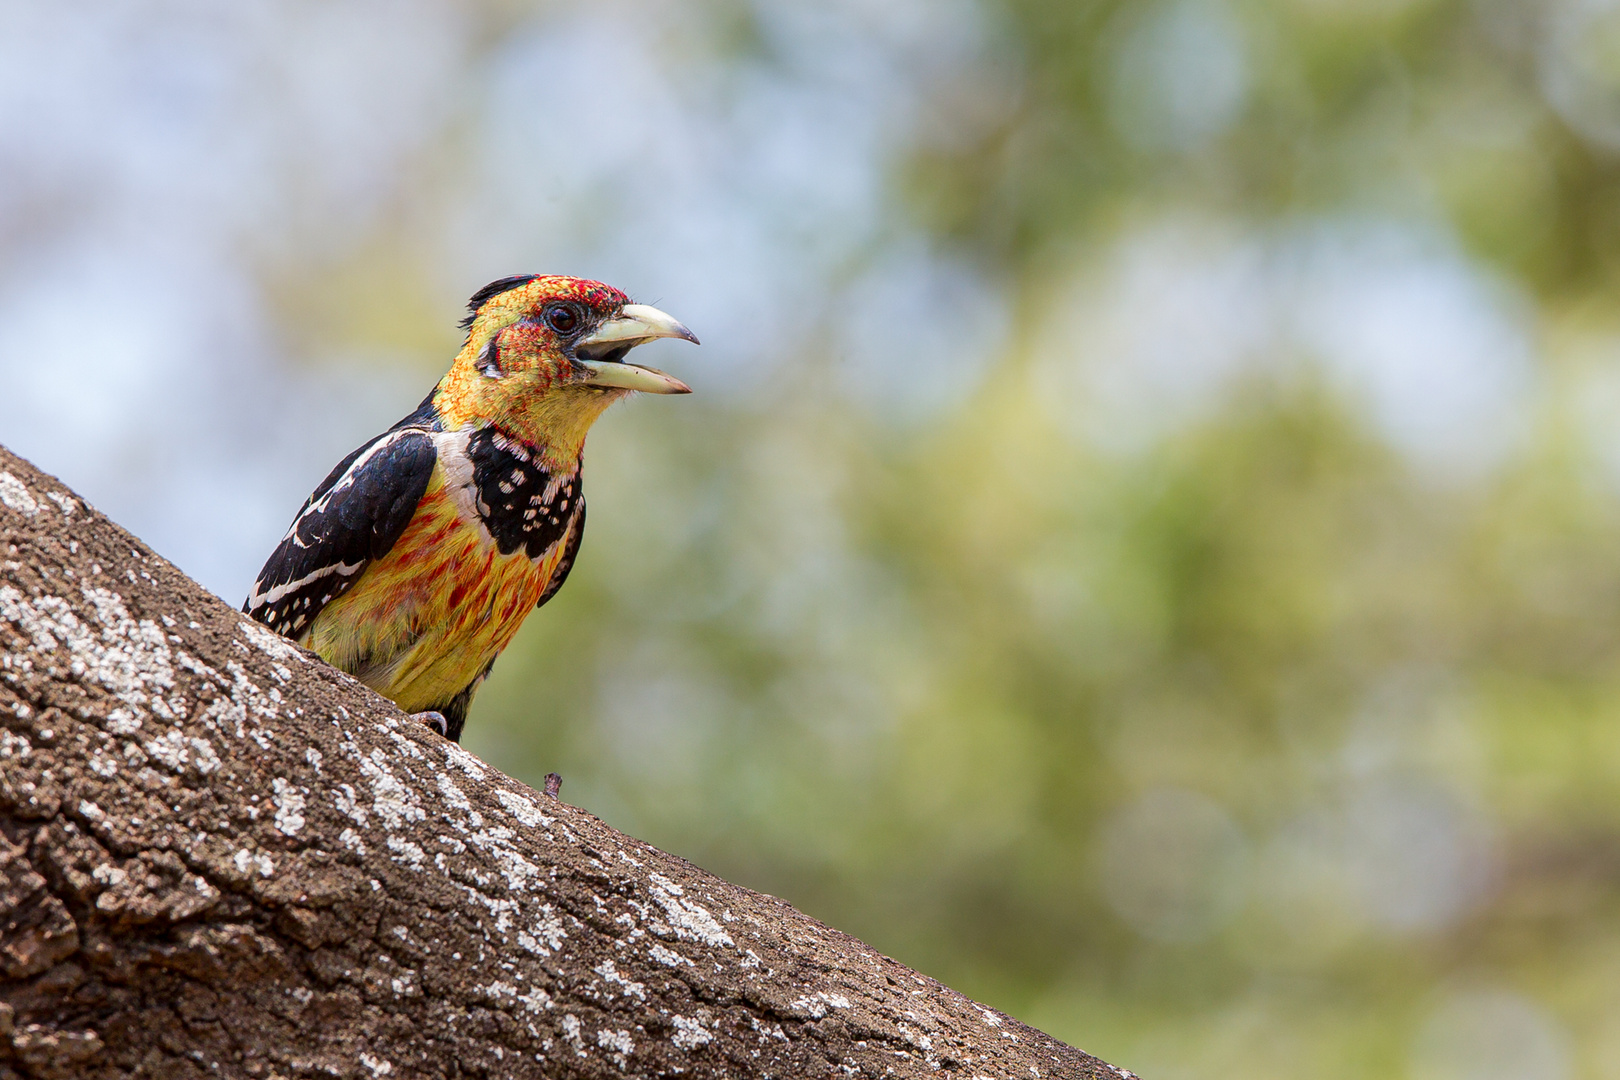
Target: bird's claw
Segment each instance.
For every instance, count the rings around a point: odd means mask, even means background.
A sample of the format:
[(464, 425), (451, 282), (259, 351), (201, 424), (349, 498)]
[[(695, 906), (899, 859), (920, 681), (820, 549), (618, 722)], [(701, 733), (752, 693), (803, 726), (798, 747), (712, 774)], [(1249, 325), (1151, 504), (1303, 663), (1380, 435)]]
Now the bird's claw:
[(446, 718), (442, 713), (430, 710), (413, 714), (411, 718), (426, 725), (442, 737), (447, 737), (448, 727)]
[(560, 774), (553, 772), (546, 775), (544, 781), (544, 794), (555, 799), (560, 798), (560, 791), (562, 780)]

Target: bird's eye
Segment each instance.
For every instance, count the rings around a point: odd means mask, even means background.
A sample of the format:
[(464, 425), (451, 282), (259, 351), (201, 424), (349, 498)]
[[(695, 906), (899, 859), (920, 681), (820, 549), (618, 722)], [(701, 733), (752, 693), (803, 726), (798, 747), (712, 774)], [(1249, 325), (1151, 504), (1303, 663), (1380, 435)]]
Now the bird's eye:
[(579, 314), (571, 306), (559, 305), (548, 310), (545, 314), (545, 321), (550, 328), (560, 334), (568, 334), (573, 332), (578, 326), (580, 322)]

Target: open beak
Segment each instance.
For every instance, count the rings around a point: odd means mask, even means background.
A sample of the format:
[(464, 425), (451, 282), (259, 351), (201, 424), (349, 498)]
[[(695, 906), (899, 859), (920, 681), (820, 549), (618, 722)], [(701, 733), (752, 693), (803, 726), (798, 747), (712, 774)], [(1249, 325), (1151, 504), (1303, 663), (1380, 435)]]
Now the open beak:
[(603, 323), (594, 333), (578, 342), (575, 347), (575, 364), (588, 373), (582, 384), (662, 394), (690, 394), (691, 388), (681, 381), (654, 369), (624, 362), (622, 358), (632, 347), (660, 338), (679, 338), (696, 344), (699, 340), (690, 330), (666, 313), (646, 305), (626, 304), (616, 317)]

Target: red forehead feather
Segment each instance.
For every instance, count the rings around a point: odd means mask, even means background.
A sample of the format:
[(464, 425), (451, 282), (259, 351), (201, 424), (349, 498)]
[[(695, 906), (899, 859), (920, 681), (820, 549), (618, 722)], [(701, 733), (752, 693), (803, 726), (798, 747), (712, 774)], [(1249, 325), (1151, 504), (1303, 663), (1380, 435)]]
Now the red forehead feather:
[(534, 295), (535, 301), (575, 300), (595, 309), (605, 311), (614, 310), (630, 302), (628, 296), (619, 290), (600, 282), (584, 279), (565, 277), (541, 277), (530, 283), (530, 287), (537, 289)]
[(515, 302), (534, 307), (556, 300), (573, 300), (604, 314), (615, 311), (630, 301), (627, 295), (609, 285), (592, 280), (563, 276), (523, 275), (500, 279), (485, 286), (473, 295), (468, 304), (468, 313), (461, 324), (464, 329), (470, 327), (477, 314), (491, 301), (501, 298), (503, 305)]

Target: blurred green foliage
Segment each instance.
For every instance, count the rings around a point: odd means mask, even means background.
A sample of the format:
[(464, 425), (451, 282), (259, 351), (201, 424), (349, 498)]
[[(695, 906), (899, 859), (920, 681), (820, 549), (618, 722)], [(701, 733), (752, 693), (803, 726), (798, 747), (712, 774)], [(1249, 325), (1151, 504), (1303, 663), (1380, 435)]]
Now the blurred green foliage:
[[(976, 391), (944, 411), (897, 423), (818, 339), (757, 398), (636, 403), (608, 417), (591, 445), (591, 535), (571, 582), (499, 663), (468, 728), (471, 748), (532, 780), (558, 769), (570, 801), (727, 877), (773, 893), (980, 998), (1149, 1077), (1620, 1077), (1620, 511), (1608, 444), (1619, 418), (1598, 393), (1618, 368), (1615, 258), (1620, 249), (1620, 67), (1607, 52), (1620, 23), (1605, 4), (1538, 7), (1501, 0), (1171, 0), (1165, 3), (1006, 0), (986, 6), (987, 55), (945, 86), (894, 167), (892, 210), (1006, 288), (1011, 331)], [(1051, 323), (1072, 317), (1071, 290), (1148, 222), (1191, 217), (1264, 238), (1313, 220), (1377, 216), (1430, 223), (1531, 311), (1534, 376), (1518, 396), (1528, 419), (1503, 456), (1463, 476), (1437, 475), (1389, 442), (1362, 400), (1302, 354), (1209, 387), (1195, 411), (1121, 448), (1076, 432), (1050, 382)], [(725, 23), (731, 49), (761, 50), (744, 19)]]

